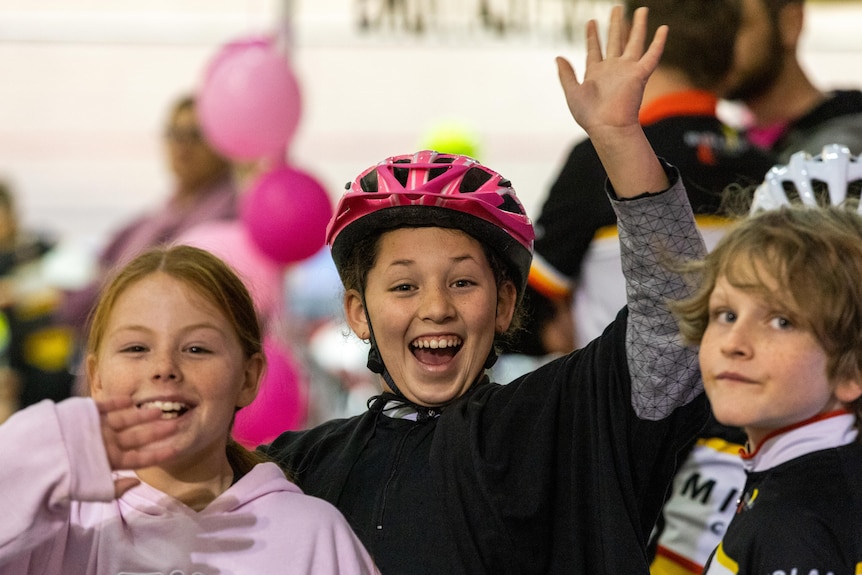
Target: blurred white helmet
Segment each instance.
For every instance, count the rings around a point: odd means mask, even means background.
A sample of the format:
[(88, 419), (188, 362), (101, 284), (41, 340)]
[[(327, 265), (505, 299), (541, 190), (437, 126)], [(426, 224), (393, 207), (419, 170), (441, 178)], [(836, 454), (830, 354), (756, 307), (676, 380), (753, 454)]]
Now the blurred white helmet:
[[(849, 196), (859, 200), (859, 188), (862, 183), (862, 160), (852, 155), (847, 147), (837, 144), (831, 144), (824, 147), (821, 154), (813, 157), (805, 151), (796, 152), (791, 157), (787, 165), (776, 165), (767, 173), (763, 182), (755, 192), (750, 213), (776, 209), (784, 205), (799, 203), (810, 206), (827, 205), (841, 205)], [(850, 184), (856, 182), (855, 193), (848, 193)]]

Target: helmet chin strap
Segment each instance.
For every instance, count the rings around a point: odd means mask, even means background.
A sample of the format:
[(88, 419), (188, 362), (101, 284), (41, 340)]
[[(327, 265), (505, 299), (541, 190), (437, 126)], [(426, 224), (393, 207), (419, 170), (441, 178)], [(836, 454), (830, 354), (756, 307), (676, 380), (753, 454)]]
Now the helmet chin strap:
[[(368, 353), (367, 368), (374, 373), (380, 374), (393, 393), (402, 398), (407, 399), (398, 387), (385, 365), (376, 342), (376, 340), (370, 318), (368, 314), (363, 295), (363, 306), (369, 330), (369, 337), (370, 347)], [(494, 346), (492, 345), (483, 367), (486, 370), (493, 366), (498, 359), (498, 355)], [(483, 377), (481, 373), (476, 381)]]
[(369, 331), (369, 337), (370, 347), (368, 353), (367, 368), (374, 373), (380, 374), (393, 393), (406, 400), (406, 398), (395, 383), (384, 363), (378, 347), (376, 341), (370, 317), (368, 313), (364, 293), (362, 295), (362, 303)]

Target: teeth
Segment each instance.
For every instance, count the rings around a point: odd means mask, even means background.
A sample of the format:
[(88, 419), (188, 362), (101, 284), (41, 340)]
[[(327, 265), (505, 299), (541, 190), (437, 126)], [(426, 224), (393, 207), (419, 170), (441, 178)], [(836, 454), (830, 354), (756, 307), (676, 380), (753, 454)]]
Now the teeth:
[(415, 348), (438, 349), (442, 349), (450, 347), (456, 347), (462, 344), (462, 340), (457, 337), (454, 336), (446, 338), (429, 339), (415, 340), (411, 345)]
[(138, 406), (141, 408), (160, 409), (162, 412), (162, 418), (165, 419), (176, 418), (188, 409), (188, 405), (183, 403), (178, 402), (162, 401), (157, 400), (144, 403)]

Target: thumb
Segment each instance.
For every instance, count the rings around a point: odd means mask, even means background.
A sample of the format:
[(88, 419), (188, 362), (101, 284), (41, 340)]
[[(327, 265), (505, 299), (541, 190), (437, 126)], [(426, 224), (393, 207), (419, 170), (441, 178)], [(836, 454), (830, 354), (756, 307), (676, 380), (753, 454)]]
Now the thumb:
[(569, 61), (563, 57), (559, 56), (555, 59), (557, 66), (558, 76), (561, 84), (564, 90), (567, 90), (569, 85), (573, 83), (576, 85), (578, 84), (577, 78), (573, 67)]
[(115, 489), (115, 497), (118, 498), (131, 488), (141, 483), (139, 479), (135, 477), (120, 477), (114, 481)]

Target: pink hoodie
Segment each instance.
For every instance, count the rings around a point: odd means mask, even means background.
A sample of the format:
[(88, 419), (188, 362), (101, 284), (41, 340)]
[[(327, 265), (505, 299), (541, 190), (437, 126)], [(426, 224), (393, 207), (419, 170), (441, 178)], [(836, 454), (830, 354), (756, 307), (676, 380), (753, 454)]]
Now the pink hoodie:
[(46, 400), (17, 413), (0, 427), (0, 510), (0, 572), (4, 575), (54, 574), (73, 575), (212, 575), (288, 573), (357, 574), (378, 573), (370, 557), (338, 510), (323, 500), (304, 495), (298, 487), (286, 479), (276, 464), (261, 464), (199, 512), (144, 483), (114, 500), (113, 480), (102, 441), (97, 410), (91, 399), (73, 398), (56, 404)]

